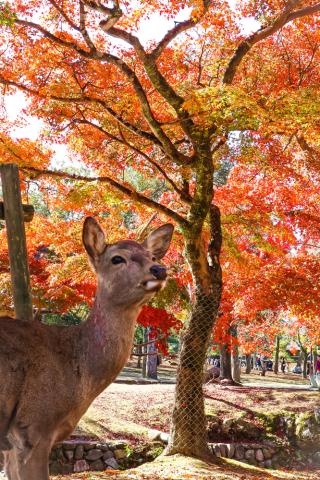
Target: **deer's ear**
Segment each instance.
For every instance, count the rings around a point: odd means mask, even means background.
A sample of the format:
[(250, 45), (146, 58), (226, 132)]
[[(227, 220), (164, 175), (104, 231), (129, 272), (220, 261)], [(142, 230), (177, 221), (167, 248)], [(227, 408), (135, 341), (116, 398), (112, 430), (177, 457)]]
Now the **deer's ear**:
[(86, 217), (83, 228), (83, 244), (94, 266), (96, 262), (105, 249), (106, 245), (105, 235), (102, 229), (99, 224), (95, 219), (91, 217)]
[(161, 259), (166, 253), (170, 245), (174, 228), (172, 224), (165, 224), (152, 232), (144, 241), (142, 245), (148, 250), (155, 256), (157, 260)]

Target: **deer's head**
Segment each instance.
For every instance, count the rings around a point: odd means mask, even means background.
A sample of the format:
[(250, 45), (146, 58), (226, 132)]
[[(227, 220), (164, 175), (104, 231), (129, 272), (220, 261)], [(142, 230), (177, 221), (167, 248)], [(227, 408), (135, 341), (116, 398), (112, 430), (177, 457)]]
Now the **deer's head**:
[(168, 250), (173, 232), (173, 225), (165, 224), (152, 232), (142, 244), (131, 240), (122, 240), (110, 245), (106, 242), (105, 235), (98, 222), (90, 216), (84, 222), (83, 233), (83, 242), (91, 264), (97, 274), (99, 294), (106, 300), (112, 301), (114, 305), (140, 305), (147, 302), (153, 294), (162, 289), (165, 284), (167, 276), (166, 268), (158, 263)]

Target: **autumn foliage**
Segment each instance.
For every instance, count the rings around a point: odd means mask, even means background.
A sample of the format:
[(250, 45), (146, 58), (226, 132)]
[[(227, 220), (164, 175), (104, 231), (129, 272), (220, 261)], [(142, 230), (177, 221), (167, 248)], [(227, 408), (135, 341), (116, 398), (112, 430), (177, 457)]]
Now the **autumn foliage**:
[[(5, 46), (0, 59), (0, 81), (5, 95), (24, 92), (28, 102), (14, 121), (2, 108), (2, 130), (0, 134), (1, 161), (14, 161), (20, 166), (24, 199), (36, 204), (37, 218), (27, 229), (35, 301), (41, 306), (66, 311), (81, 302), (91, 300), (94, 288), (80, 243), (82, 220), (87, 215), (99, 216), (112, 241), (118, 238), (137, 238), (154, 213), (152, 227), (168, 219), (177, 225), (175, 243), (167, 258), (177, 295), (164, 294), (154, 319), (161, 319), (162, 329), (176, 325), (171, 314), (183, 321), (197, 310), (197, 291), (212, 298), (211, 318), (200, 320), (206, 332), (197, 346), (199, 356), (204, 350), (216, 317), (215, 340), (218, 344), (237, 342), (247, 353), (264, 347), (266, 335), (271, 342), (286, 324), (305, 329), (312, 344), (320, 341), (319, 295), (319, 147), (319, 119), (320, 5), (314, 0), (268, 1), (151, 0), (102, 2), (94, 0), (12, 0), (1, 4), (0, 35)], [(15, 129), (29, 121), (31, 115), (43, 123), (36, 141), (16, 137)], [(3, 301), (9, 307), (9, 285), (5, 250), (1, 255), (1, 293)], [(238, 339), (230, 338), (230, 328), (238, 324)], [(202, 366), (200, 361), (196, 373), (200, 380)], [(223, 292), (221, 297), (221, 265), (223, 273)]]

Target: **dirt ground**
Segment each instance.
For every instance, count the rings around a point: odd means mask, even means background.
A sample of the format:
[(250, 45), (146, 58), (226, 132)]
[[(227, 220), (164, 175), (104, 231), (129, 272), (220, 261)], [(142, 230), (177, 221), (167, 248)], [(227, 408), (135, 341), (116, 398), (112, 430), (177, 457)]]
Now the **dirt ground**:
[[(161, 384), (143, 385), (111, 384), (94, 402), (80, 422), (77, 433), (87, 437), (100, 438), (104, 440), (117, 439), (122, 439), (134, 444), (145, 442), (148, 438), (148, 429), (154, 429), (169, 432), (171, 411), (173, 407), (175, 385), (165, 385)], [(223, 387), (216, 385), (206, 385), (205, 392), (206, 413), (216, 415), (222, 418), (230, 418), (240, 414), (252, 419), (256, 412), (304, 412), (320, 406), (320, 397), (319, 392), (305, 391), (286, 389), (254, 388), (249, 386), (241, 387)]]

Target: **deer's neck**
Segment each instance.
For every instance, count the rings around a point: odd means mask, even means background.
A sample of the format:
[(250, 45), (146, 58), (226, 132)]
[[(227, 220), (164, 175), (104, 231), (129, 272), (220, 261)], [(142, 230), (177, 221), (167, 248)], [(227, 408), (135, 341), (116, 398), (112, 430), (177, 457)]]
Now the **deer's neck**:
[(114, 380), (125, 364), (130, 354), (132, 346), (136, 319), (140, 311), (140, 307), (132, 307), (124, 309), (123, 307), (114, 306), (107, 301), (100, 300), (98, 293), (88, 319), (83, 325), (82, 330), (84, 342), (86, 346), (85, 351), (85, 356), (86, 368), (89, 374), (90, 380), (93, 389), (102, 390)]

